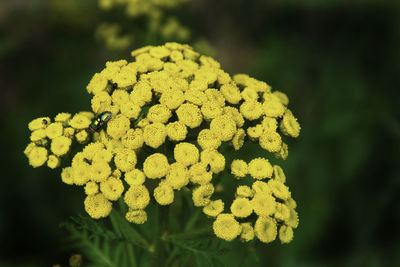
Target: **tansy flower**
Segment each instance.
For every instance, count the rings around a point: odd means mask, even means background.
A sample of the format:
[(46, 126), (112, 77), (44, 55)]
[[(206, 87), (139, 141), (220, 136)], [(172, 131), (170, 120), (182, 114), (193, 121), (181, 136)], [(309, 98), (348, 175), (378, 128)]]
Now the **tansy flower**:
[(171, 89), (163, 92), (161, 97), (159, 101), (160, 101), (161, 104), (166, 106), (169, 109), (173, 110), (178, 108), (185, 100), (184, 94), (181, 90), (175, 89)]
[(248, 173), (248, 166), (246, 162), (242, 160), (238, 159), (236, 159), (232, 161), (231, 166), (231, 173), (237, 178), (241, 178), (245, 177)]
[(166, 106), (162, 104), (158, 104), (151, 106), (148, 112), (147, 117), (151, 122), (157, 122), (165, 124), (171, 116), (172, 114), (169, 108)]
[(274, 165), (273, 168), (273, 178), (278, 181), (282, 183), (285, 183), (286, 179), (286, 177), (281, 167), (277, 165)]
[(290, 211), (289, 219), (288, 217), (285, 221), (285, 224), (295, 229), (296, 228), (298, 227), (298, 221), (299, 223), (298, 216), (298, 215), (296, 211), (292, 208), (288, 211)]
[(207, 171), (207, 169), (208, 163), (203, 162), (199, 162), (197, 163), (196, 163), (190, 167), (189, 172), (190, 181), (193, 183), (198, 184), (206, 184), (210, 182), (212, 178), (212, 171)]
[(270, 152), (278, 152), (281, 148), (282, 141), (280, 135), (275, 131), (264, 131), (261, 135), (259, 139), (259, 143), (262, 148)]
[(274, 91), (272, 94), (277, 97), (284, 106), (287, 106), (289, 103), (289, 99), (286, 94), (285, 94), (282, 92), (278, 91)]
[(34, 131), (39, 129), (43, 129), (47, 127), (50, 123), (50, 118), (48, 117), (42, 117), (35, 119), (31, 121), (28, 125), (29, 130)]
[(140, 113), (141, 109), (139, 105), (132, 102), (127, 102), (125, 103), (120, 105), (121, 114), (125, 116), (130, 119), (137, 119)]
[(92, 160), (93, 163), (96, 162), (100, 161), (109, 163), (113, 157), (113, 155), (110, 150), (106, 149), (101, 149), (97, 151), (93, 157)]
[(203, 91), (194, 89), (189, 89), (191, 90), (187, 90), (184, 95), (186, 101), (193, 104), (200, 106), (201, 106), (207, 102), (207, 97)]
[(282, 183), (279, 181), (272, 179), (268, 181), (268, 186), (270, 187), (273, 194), (275, 196), (280, 199), (285, 200), (289, 198), (290, 198), (291, 194), (287, 186), (286, 186)]
[(255, 233), (254, 235), (254, 230), (251, 224), (252, 223), (247, 222), (246, 223), (242, 223), (240, 224), (241, 228), (240, 239), (246, 242), (248, 242), (254, 239)]
[(52, 169), (53, 169), (57, 168), (60, 164), (60, 159), (58, 157), (54, 155), (50, 155), (48, 158), (47, 162), (47, 166)]
[(230, 103), (231, 104), (238, 104), (242, 98), (241, 94), (238, 88), (238, 87), (233, 84), (225, 84), (221, 86), (220, 91), (224, 97), (226, 101)]
[(133, 150), (127, 149), (121, 149), (115, 154), (114, 161), (117, 168), (124, 172), (127, 172), (134, 169), (137, 162), (137, 158), (135, 153)]
[(259, 96), (258, 95), (257, 91), (253, 88), (249, 87), (246, 87), (241, 93), (242, 98), (246, 101), (258, 101)]
[(82, 130), (78, 132), (75, 136), (77, 141), (82, 144), (88, 141), (89, 135), (87, 131), (86, 130)]
[(40, 129), (36, 130), (31, 133), (30, 140), (33, 142), (37, 142), (42, 139), (46, 137), (46, 130), (44, 129)]
[(75, 130), (75, 129), (71, 127), (67, 127), (65, 128), (64, 129), (63, 134), (65, 137), (72, 138), (74, 136)]
[(187, 169), (182, 163), (176, 162), (172, 164), (171, 164), (167, 175), (166, 176), (166, 180), (165, 180), (173, 189), (177, 189), (178, 190), (185, 186), (189, 183), (189, 173)]
[(127, 102), (129, 101), (129, 93), (125, 90), (117, 89), (115, 90), (114, 90), (111, 96), (111, 99), (113, 104), (122, 106), (123, 105)]
[(132, 223), (138, 224), (142, 224), (147, 221), (147, 215), (146, 211), (142, 210), (131, 210), (127, 212), (125, 216), (126, 220)]
[(278, 152), (274, 153), (275, 157), (277, 157), (277, 158), (285, 160), (288, 156), (288, 145), (286, 143), (282, 142), (282, 144), (281, 148)]
[(253, 197), (254, 193), (252, 189), (249, 186), (243, 185), (239, 186), (238, 186), (236, 190), (236, 194), (235, 194), (237, 198), (249, 198)]
[(107, 134), (113, 138), (118, 139), (125, 135), (128, 130), (130, 127), (130, 121), (126, 116), (122, 115), (118, 115), (115, 117), (111, 118), (111, 119), (107, 124)]
[(158, 47), (153, 47), (149, 50), (149, 54), (154, 57), (160, 59), (168, 57), (170, 54), (170, 50), (163, 46), (156, 46)]
[(285, 109), (284, 105), (280, 102), (279, 98), (274, 95), (270, 94), (271, 93), (268, 93), (264, 94), (263, 110), (265, 115), (269, 117), (281, 117), (285, 111)]
[(126, 172), (124, 178), (125, 180), (130, 186), (134, 186), (143, 184), (145, 181), (145, 175), (141, 170), (137, 169), (133, 169), (132, 171)]
[(237, 237), (240, 233), (241, 232), (241, 228), (240, 224), (236, 221), (233, 215), (231, 214), (221, 213), (223, 214), (219, 214), (213, 224), (213, 229), (216, 236), (227, 241), (231, 241)]
[(147, 157), (143, 164), (143, 171), (148, 178), (152, 179), (164, 177), (167, 174), (169, 170), (169, 164), (166, 156), (160, 153), (155, 153)]
[[(73, 178), (74, 184), (81, 186), (85, 184), (91, 179), (92, 171), (92, 166), (84, 162), (82, 162), (73, 167)], [(105, 172), (107, 171), (106, 167), (102, 166), (98, 172), (99, 173)]]
[(291, 197), (287, 199), (286, 199), (284, 203), (289, 207), (289, 208), (294, 209), (297, 207), (297, 204), (295, 200)]
[(281, 203), (276, 203), (276, 206), (274, 216), (277, 219), (283, 221), (287, 220), (290, 216), (290, 211), (288, 207), (285, 204)]
[(185, 166), (189, 166), (199, 161), (199, 152), (195, 145), (186, 142), (182, 142), (182, 143), (177, 144), (174, 149), (174, 157), (176, 161), (184, 165)]
[(107, 90), (106, 89), (108, 82), (107, 78), (103, 75), (99, 73), (96, 73), (92, 78), (88, 85), (87, 84), (87, 89), (88, 93), (97, 94), (105, 90)]
[(63, 168), (61, 174), (61, 178), (62, 182), (66, 183), (67, 184), (72, 185), (74, 183), (73, 174), (73, 168), (71, 167), (65, 167), (67, 168)]
[(172, 51), (170, 54), (170, 58), (172, 61), (176, 61), (175, 62), (183, 59), (183, 54), (179, 51)]
[(236, 124), (236, 125), (238, 128), (243, 126), (244, 124), (244, 119), (242, 115), (237, 108), (229, 106), (225, 106), (223, 109), (223, 114), (226, 115), (230, 116)]
[(150, 200), (149, 192), (148, 191), (146, 187), (142, 185), (137, 185), (139, 186), (131, 186), (126, 192), (124, 196), (124, 200), (127, 205), (133, 210), (138, 209), (143, 209), (149, 204)]
[(258, 124), (255, 126), (247, 128), (247, 134), (250, 138), (250, 139), (254, 141), (258, 139), (262, 134), (264, 130), (262, 124)]
[(65, 123), (69, 121), (68, 120), (71, 118), (71, 114), (70, 113), (66, 113), (62, 112), (64, 113), (58, 113), (54, 119), (57, 122)]
[(85, 209), (86, 211), (92, 218), (97, 219), (101, 218), (106, 217), (110, 214), (112, 207), (112, 205), (110, 201), (106, 199), (106, 198), (103, 194), (99, 193), (98, 194), (90, 195), (87, 196), (84, 202)]
[(202, 117), (200, 109), (195, 105), (188, 103), (184, 103), (177, 109), (176, 113), (178, 117), (178, 119), (190, 128), (194, 128), (200, 126), (201, 123), (203, 118)]
[(227, 83), (232, 83), (233, 80), (232, 79), (229, 74), (222, 70), (223, 69), (218, 69), (217, 72), (218, 72), (217, 79), (218, 83), (222, 85), (229, 84)]
[(262, 127), (264, 131), (276, 131), (277, 127), (277, 122), (276, 118), (273, 118), (265, 116), (263, 119), (262, 123)]
[(262, 107), (261, 103), (260, 103), (256, 101), (244, 101), (240, 107), (240, 112), (243, 116), (245, 118), (249, 120), (255, 120), (259, 118), (260, 118), (263, 113)]
[(272, 176), (273, 169), (272, 166), (267, 159), (261, 158), (258, 158), (251, 160), (248, 166), (249, 173), (253, 178), (258, 179), (264, 179), (268, 177), (268, 178)]
[(203, 209), (203, 213), (207, 215), (207, 216), (214, 217), (218, 216), (224, 209), (224, 203), (223, 201), (219, 199), (220, 200), (210, 201)]
[(240, 218), (245, 218), (249, 216), (253, 211), (253, 208), (250, 201), (246, 198), (236, 198), (233, 202), (230, 208), (231, 211), (234, 216)]
[(56, 122), (54, 123), (52, 123), (45, 129), (47, 137), (51, 138), (49, 139), (54, 139), (56, 137), (63, 135), (63, 127), (62, 123)]
[(142, 129), (138, 128), (136, 129), (129, 129), (126, 133), (121, 139), (122, 144), (126, 147), (130, 149), (136, 149), (141, 148), (144, 142), (143, 132)]
[(204, 129), (200, 131), (197, 138), (197, 141), (199, 145), (203, 150), (210, 149), (214, 150), (218, 148), (221, 144), (221, 140), (219, 139), (215, 133), (208, 129)]
[(98, 193), (99, 189), (99, 187), (97, 183), (93, 181), (90, 181), (86, 183), (84, 190), (85, 190), (85, 194), (88, 195), (93, 195), (97, 193)]
[(224, 107), (225, 105), (225, 98), (224, 96), (219, 90), (215, 89), (207, 89), (206, 91), (205, 89), (205, 94), (208, 100), (208, 102), (214, 103), (216, 105), (220, 107)]
[(277, 232), (277, 227), (276, 223), (272, 218), (268, 217), (259, 217), (256, 222), (254, 228), (255, 234), (259, 240), (265, 243), (273, 242), (276, 238)]
[(77, 114), (68, 122), (69, 124), (72, 128), (80, 130), (80, 129), (84, 129), (88, 128), (91, 122), (91, 120), (87, 117), (81, 114)]
[(175, 141), (181, 141), (185, 139), (187, 134), (188, 133), (187, 128), (183, 122), (179, 121), (175, 121), (175, 122), (168, 123), (166, 126), (166, 132), (170, 140)]
[(208, 149), (209, 150), (203, 150), (201, 153), (200, 157), (202, 162), (209, 163), (211, 168), (211, 171), (214, 173), (219, 173), (225, 169), (225, 157), (220, 153), (216, 150), (212, 150)]
[(140, 106), (142, 106), (151, 101), (152, 97), (152, 94), (151, 87), (148, 82), (143, 80), (135, 84), (131, 93), (130, 94), (130, 98), (131, 102)]
[(36, 147), (35, 143), (32, 142), (28, 144), (25, 149), (24, 152), (25, 155), (28, 156), (30, 152), (31, 152), (34, 147)]
[(239, 150), (243, 145), (245, 136), (246, 135), (244, 130), (242, 129), (238, 129), (235, 134), (232, 140), (232, 144), (235, 150)]
[(97, 161), (93, 163), (91, 167), (91, 179), (94, 181), (98, 182), (102, 182), (106, 180), (109, 175), (110, 177), (111, 171), (111, 169), (109, 165), (106, 161)]
[(85, 147), (82, 152), (82, 156), (85, 158), (89, 160), (92, 160), (94, 156), (102, 150), (104, 149), (104, 144), (99, 142), (94, 142), (85, 146)]
[(226, 115), (221, 115), (212, 120), (210, 124), (210, 130), (214, 132), (221, 141), (228, 141), (232, 139), (236, 131), (236, 124), (230, 116)]
[(64, 136), (59, 136), (55, 138), (54, 138), (51, 143), (51, 150), (54, 154), (58, 156), (62, 156), (66, 154), (69, 150), (72, 142), (71, 139), (68, 138)]
[(206, 184), (199, 186), (192, 191), (192, 197), (194, 204), (194, 206), (198, 207), (201, 206), (203, 207), (209, 204), (211, 195), (214, 193), (214, 187), (211, 183), (207, 183), (209, 184)]
[(252, 189), (256, 194), (261, 195), (271, 195), (272, 192), (270, 187), (269, 187), (268, 183), (266, 183), (262, 181), (255, 181), (252, 185)]
[(144, 142), (149, 146), (156, 149), (157, 148), (163, 144), (167, 135), (166, 130), (166, 128), (164, 124), (157, 122), (156, 123), (150, 124), (144, 127), (143, 136)]
[(274, 214), (274, 213), (276, 209), (276, 203), (274, 198), (270, 195), (262, 195), (256, 194), (252, 200), (251, 201), (252, 206), (255, 213), (260, 216), (268, 216)]
[(283, 117), (283, 118), (280, 123), (279, 127), (283, 134), (296, 138), (299, 136), (300, 130), (301, 129), (299, 123), (298, 123), (296, 118), (293, 116), (291, 112), (286, 112)]
[(206, 120), (210, 120), (222, 115), (223, 109), (222, 107), (217, 105), (217, 103), (213, 102), (205, 102), (201, 107), (201, 111), (203, 115), (203, 116)]
[(35, 168), (43, 165), (47, 160), (48, 159), (47, 154), (48, 153), (46, 149), (42, 147), (33, 147), (28, 156), (29, 162), (30, 165)]
[(293, 229), (290, 227), (283, 225), (282, 225), (279, 230), (279, 238), (282, 244), (283, 243), (288, 243), (292, 241), (293, 237)]
[(124, 188), (123, 184), (121, 180), (113, 177), (111, 177), (107, 179), (107, 180), (100, 183), (100, 189), (106, 198), (112, 201), (118, 200), (122, 194), (124, 190)]
[(174, 199), (174, 192), (172, 187), (167, 183), (161, 183), (163, 184), (159, 184), (154, 190), (154, 192), (153, 194), (156, 201), (161, 205), (168, 205), (172, 203)]

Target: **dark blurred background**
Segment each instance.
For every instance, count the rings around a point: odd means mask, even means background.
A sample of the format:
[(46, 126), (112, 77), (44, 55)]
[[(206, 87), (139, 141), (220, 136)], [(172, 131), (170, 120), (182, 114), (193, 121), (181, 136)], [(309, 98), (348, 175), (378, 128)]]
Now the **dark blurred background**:
[[(206, 38), (215, 50), (215, 57), (230, 74), (247, 73), (286, 93), (290, 99), (289, 106), (300, 121), (302, 128), (301, 137), (289, 143), (289, 158), (282, 163), (293, 195), (297, 202), (301, 222), (290, 245), (282, 245), (277, 242), (257, 248), (264, 266), (400, 266), (400, 169), (399, 165), (400, 139), (400, 77), (400, 11), (398, 1), (292, 0), (249, 0), (195, 1), (173, 12), (183, 24), (190, 27), (193, 35)], [(71, 216), (83, 211), (83, 189), (63, 184), (59, 177), (60, 171), (46, 168), (31, 169), (23, 153), (29, 138), (28, 121), (43, 115), (55, 116), (59, 112), (74, 112), (91, 109), (85, 88), (93, 74), (101, 70), (106, 61), (129, 57), (129, 51), (108, 51), (101, 42), (95, 42), (94, 33), (98, 25), (111, 15), (100, 10), (95, 0), (4, 1), (0, 1), (0, 88), (1, 162), (0, 197), (0, 266), (49, 266), (66, 261), (71, 252), (60, 249), (65, 232), (57, 225)], [(148, 44), (136, 42), (131, 49)], [(163, 43), (156, 39), (153, 44)]]

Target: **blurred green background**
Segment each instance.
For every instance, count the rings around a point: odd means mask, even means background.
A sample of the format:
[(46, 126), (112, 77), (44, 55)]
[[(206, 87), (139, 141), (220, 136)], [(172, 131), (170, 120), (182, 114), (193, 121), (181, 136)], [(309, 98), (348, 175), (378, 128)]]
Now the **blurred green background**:
[[(248, 0), (194, 1), (173, 12), (192, 31), (192, 35), (206, 38), (215, 50), (215, 57), (230, 74), (247, 73), (286, 93), (290, 99), (289, 106), (300, 121), (302, 128), (301, 137), (289, 143), (289, 158), (282, 163), (293, 195), (298, 204), (300, 224), (291, 243), (283, 246), (277, 241), (272, 244), (256, 246), (263, 266), (400, 266), (400, 161), (400, 93), (400, 11), (398, 1), (292, 0)], [(50, 266), (56, 263), (65, 263), (73, 251), (62, 250), (62, 238), (66, 233), (57, 225), (71, 216), (83, 211), (83, 189), (62, 184), (58, 171), (45, 168), (31, 169), (23, 153), (29, 138), (28, 121), (43, 115), (55, 116), (59, 112), (74, 112), (90, 109), (90, 97), (84, 90), (92, 75), (102, 69), (106, 61), (129, 57), (129, 51), (111, 52), (93, 38), (96, 27), (110, 17), (118, 21), (118, 13), (107, 13), (99, 10), (95, 0), (0, 1), (0, 104), (1, 146), (0, 213), (0, 266)], [(136, 42), (131, 49), (148, 44)], [(154, 45), (163, 41), (154, 39)]]

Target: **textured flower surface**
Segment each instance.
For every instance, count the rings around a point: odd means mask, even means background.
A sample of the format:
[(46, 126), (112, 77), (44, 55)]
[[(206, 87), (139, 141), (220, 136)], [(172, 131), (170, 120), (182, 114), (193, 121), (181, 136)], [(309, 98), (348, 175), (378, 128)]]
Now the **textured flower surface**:
[[(148, 218), (146, 210), (150, 203), (164, 206), (173, 204), (177, 195), (189, 191), (192, 195), (193, 205), (202, 211), (210, 219), (216, 236), (228, 241), (238, 238), (246, 243), (256, 237), (262, 242), (271, 242), (278, 237), (282, 243), (289, 243), (293, 237), (293, 229), (298, 227), (296, 204), (286, 183), (286, 177), (281, 167), (272, 162), (286, 158), (289, 150), (283, 138), (300, 136), (300, 125), (288, 106), (288, 98), (283, 92), (275, 91), (266, 83), (242, 74), (231, 76), (221, 69), (219, 63), (211, 57), (200, 55), (189, 46), (176, 43), (167, 43), (162, 46), (148, 46), (132, 52), (133, 62), (122, 60), (106, 63), (106, 67), (100, 72), (95, 74), (87, 86), (87, 92), (92, 95), (91, 112), (60, 113), (52, 120), (48, 117), (35, 118), (27, 127), (32, 131), (31, 142), (24, 151), (32, 167), (47, 166), (51, 168), (62, 166), (61, 179), (66, 184), (83, 186), (86, 197), (84, 201), (85, 210), (94, 219), (107, 217), (115, 206), (114, 201), (123, 201), (130, 209), (124, 214), (127, 221), (138, 224), (144, 224)], [(254, 147), (260, 148), (264, 155), (245, 159), (240, 157), (244, 151), (250, 156)], [(229, 200), (224, 197), (226, 182), (235, 185)], [(72, 162), (65, 162), (66, 155), (72, 155)], [(105, 119), (105, 111), (111, 112), (111, 118)]]

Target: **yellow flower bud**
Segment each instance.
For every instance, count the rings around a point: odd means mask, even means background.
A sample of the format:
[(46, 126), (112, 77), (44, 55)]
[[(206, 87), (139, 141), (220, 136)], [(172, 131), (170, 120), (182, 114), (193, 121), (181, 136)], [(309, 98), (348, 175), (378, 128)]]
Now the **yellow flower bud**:
[(260, 118), (263, 113), (262, 107), (261, 103), (260, 103), (256, 101), (244, 101), (240, 107), (240, 112), (243, 116), (245, 118), (249, 120), (255, 120), (259, 118)]
[(151, 106), (148, 112), (147, 117), (151, 122), (156, 122), (165, 124), (171, 116), (172, 114), (168, 107), (162, 104), (157, 104), (152, 106)]
[(207, 216), (214, 217), (218, 216), (224, 209), (224, 203), (223, 201), (219, 199), (220, 200), (210, 201), (203, 209), (203, 213), (207, 215)]
[(240, 235), (240, 239), (246, 242), (248, 242), (254, 239), (255, 233), (254, 235), (254, 230), (251, 224), (252, 223), (246, 222), (248, 223), (241, 223), (241, 230), (242, 228)]
[(259, 217), (256, 222), (254, 228), (255, 234), (259, 240), (265, 243), (269, 243), (275, 240), (276, 239), (277, 231), (277, 227), (276, 223), (272, 218), (268, 217)]
[(35, 119), (31, 121), (28, 125), (29, 130), (34, 131), (40, 129), (45, 129), (50, 123), (50, 118), (48, 117), (41, 117), (36, 119)]
[(112, 207), (112, 205), (110, 201), (106, 199), (106, 198), (103, 194), (99, 193), (98, 194), (90, 195), (87, 196), (84, 202), (86, 212), (93, 218), (96, 219), (106, 217), (110, 214)]
[(101, 191), (108, 200), (114, 201), (119, 199), (122, 194), (124, 190), (124, 188), (123, 184), (121, 180), (113, 177), (111, 177), (106, 180), (100, 183), (100, 189)]
[(184, 103), (177, 109), (176, 113), (178, 117), (178, 119), (190, 128), (194, 128), (200, 126), (201, 123), (203, 118), (202, 117), (200, 109), (196, 106), (192, 104), (188, 103)]
[(278, 98), (279, 98), (280, 102), (285, 106), (287, 106), (289, 102), (289, 97), (288, 99), (287, 95), (282, 92), (278, 91), (274, 91), (276, 92), (271, 93)]
[(215, 173), (219, 173), (225, 169), (225, 157), (220, 153), (216, 150), (211, 150), (207, 149), (209, 150), (203, 150), (201, 153), (201, 161), (207, 163), (209, 163), (211, 167), (211, 172)]
[(98, 193), (99, 189), (99, 187), (97, 183), (93, 181), (90, 181), (86, 183), (84, 190), (85, 190), (85, 194), (88, 195), (93, 195), (97, 193)]
[(50, 155), (48, 158), (47, 162), (47, 166), (52, 169), (53, 169), (57, 168), (60, 164), (60, 159), (58, 157), (54, 155)]
[(236, 190), (236, 197), (239, 198), (249, 198), (253, 197), (254, 193), (252, 189), (248, 186), (244, 185), (240, 185), (242, 186), (238, 186)]
[(187, 128), (183, 122), (179, 121), (175, 121), (167, 124), (166, 129), (167, 134), (170, 140), (175, 141), (181, 141), (185, 139), (188, 131), (187, 132)]
[(242, 129), (238, 129), (235, 134), (232, 140), (232, 144), (235, 150), (239, 150), (243, 145), (245, 136), (246, 136), (245, 131)]
[(175, 89), (171, 89), (163, 92), (161, 97), (159, 101), (160, 101), (161, 104), (165, 106), (169, 109), (174, 110), (172, 109), (177, 109), (184, 101), (185, 99), (184, 94), (181, 90)]
[(140, 210), (131, 210), (126, 213), (125, 217), (127, 221), (137, 224), (142, 224), (147, 221), (147, 215), (146, 211), (142, 210), (138, 209)]
[(171, 163), (168, 174), (166, 176), (166, 181), (173, 189), (177, 189), (178, 190), (185, 186), (189, 183), (189, 173), (186, 167), (182, 164), (178, 162), (176, 162), (172, 164)]
[(210, 200), (210, 198), (214, 192), (214, 186), (210, 183), (199, 186), (192, 191), (192, 198), (195, 206), (198, 207), (203, 206), (203, 207), (209, 204)]
[(223, 214), (219, 214), (213, 224), (213, 229), (216, 236), (227, 241), (231, 241), (237, 237), (240, 233), (241, 232), (241, 228), (240, 224), (236, 221), (233, 215), (231, 214), (221, 213)]
[(111, 118), (111, 119), (107, 124), (107, 134), (111, 137), (115, 139), (119, 139), (126, 134), (126, 133), (130, 127), (130, 122), (129, 118), (123, 115), (118, 115), (115, 117)]
[(271, 93), (267, 93), (265, 94), (264, 95), (263, 110), (265, 115), (269, 117), (281, 117), (285, 111), (285, 106), (280, 102), (279, 98), (274, 95), (270, 94)]
[(207, 103), (207, 97), (203, 91), (195, 89), (189, 89), (191, 90), (187, 90), (184, 95), (186, 101), (193, 104), (200, 106), (201, 106), (206, 103)]
[(203, 162), (199, 162), (197, 163), (196, 163), (190, 167), (189, 172), (190, 181), (193, 183), (198, 184), (209, 184), (212, 178), (212, 173), (211, 169), (208, 173), (207, 168), (208, 163)]
[(245, 218), (251, 215), (253, 211), (253, 208), (250, 201), (246, 198), (236, 198), (233, 202), (230, 208), (231, 211), (234, 216), (240, 218)]
[(227, 141), (231, 140), (236, 132), (236, 124), (230, 116), (226, 115), (221, 115), (212, 120), (210, 124), (210, 130), (216, 134), (218, 138), (222, 141)]
[(279, 238), (282, 244), (283, 243), (290, 243), (292, 241), (293, 237), (293, 229), (290, 227), (283, 225), (282, 225), (279, 230)]
[(71, 139), (68, 138), (64, 136), (59, 136), (55, 138), (54, 138), (51, 143), (51, 150), (54, 154), (58, 156), (62, 156), (68, 153), (69, 150), (72, 142)]
[(293, 115), (291, 112), (286, 112), (283, 117), (282, 121), (280, 123), (280, 130), (281, 130), (283, 134), (296, 138), (299, 136), (300, 130), (301, 128), (297, 120)]
[(168, 183), (164, 183), (159, 185), (154, 189), (154, 197), (158, 204), (163, 205), (168, 205), (172, 203), (174, 199), (174, 194), (173, 189)]
[(228, 102), (232, 104), (238, 104), (242, 98), (241, 94), (237, 86), (233, 84), (225, 84), (221, 86), (220, 91), (226, 100)]
[(229, 106), (225, 106), (223, 109), (223, 114), (226, 115), (230, 116), (236, 124), (237, 127), (242, 127), (244, 124), (244, 119), (242, 115), (237, 108)]
[(169, 164), (166, 156), (160, 153), (155, 153), (146, 158), (146, 159), (143, 164), (143, 171), (148, 178), (153, 179), (164, 177), (168, 172), (169, 170)]
[(283, 221), (287, 220), (290, 216), (290, 211), (288, 207), (285, 204), (281, 203), (276, 203), (276, 207), (275, 211), (274, 216), (276, 219)]
[(262, 148), (270, 152), (276, 152), (280, 151), (282, 142), (280, 135), (275, 131), (264, 131), (261, 135), (259, 139), (259, 143)]
[(144, 142), (149, 146), (156, 149), (157, 148), (163, 144), (167, 135), (166, 130), (166, 128), (164, 124), (157, 122), (156, 123), (150, 124), (144, 127), (143, 138), (144, 138)]
[(146, 187), (142, 185), (137, 185), (139, 186), (131, 186), (126, 192), (124, 196), (124, 200), (127, 205), (133, 210), (138, 209), (143, 209), (149, 204), (150, 200), (149, 192), (148, 191)]
[(29, 162), (30, 165), (35, 168), (38, 167), (42, 166), (47, 160), (48, 159), (47, 155), (48, 153), (46, 149), (42, 147), (33, 147), (31, 151), (28, 156)]
[(190, 143), (184, 142), (180, 142), (182, 143), (177, 144), (174, 149), (174, 157), (176, 161), (184, 165), (185, 166), (189, 166), (199, 161), (199, 151), (196, 147), (196, 146)]
[(208, 129), (204, 129), (200, 131), (197, 138), (197, 141), (200, 146), (203, 150), (210, 149), (214, 150), (218, 148), (221, 144), (222, 143), (215, 133)]
[(37, 142), (41, 140), (42, 139), (46, 138), (46, 130), (44, 129), (39, 129), (37, 130), (36, 130), (31, 133), (30, 140), (33, 142)]
[(62, 123), (56, 122), (55, 123), (51, 123), (46, 129), (46, 134), (50, 139), (54, 139), (56, 137), (63, 135), (63, 127)]
[(254, 198), (251, 201), (252, 206), (255, 213), (260, 216), (268, 216), (274, 214), (274, 213), (276, 209), (276, 203), (274, 198), (270, 195), (263, 195), (255, 194)]
[(102, 182), (106, 180), (110, 175), (111, 173), (111, 169), (109, 165), (106, 161), (96, 161), (95, 163), (94, 161), (91, 167), (91, 179), (94, 181), (98, 182)]
[(145, 181), (145, 175), (141, 170), (137, 169), (133, 169), (132, 171), (126, 172), (124, 178), (127, 183), (131, 186), (142, 185)]
[(285, 200), (291, 197), (291, 194), (287, 186), (286, 186), (282, 183), (279, 181), (272, 179), (268, 181), (268, 185), (271, 189), (272, 192), (274, 196), (280, 199)]
[(248, 167), (246, 162), (242, 160), (236, 159), (232, 161), (231, 166), (231, 173), (237, 178), (241, 178), (245, 177), (248, 173)]
[(61, 176), (62, 182), (64, 182), (66, 184), (72, 185), (74, 183), (73, 174), (73, 168), (71, 167), (67, 167), (62, 169)]
[(144, 142), (143, 132), (142, 129), (138, 128), (136, 129), (129, 129), (126, 133), (121, 139), (122, 144), (126, 147), (130, 149), (137, 149), (142, 147)]
[(261, 158), (258, 158), (251, 160), (248, 166), (249, 174), (255, 179), (261, 179), (270, 178), (272, 175), (273, 170), (272, 166), (267, 159)]
[(273, 168), (273, 178), (278, 181), (282, 183), (285, 183), (286, 179), (286, 177), (281, 167), (277, 165), (274, 165)]
[(137, 161), (137, 159), (136, 155), (134, 151), (129, 149), (119, 149), (114, 158), (114, 161), (117, 168), (124, 172), (127, 172), (134, 169), (136, 165)]

